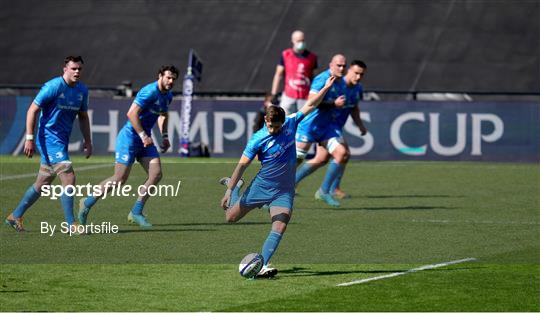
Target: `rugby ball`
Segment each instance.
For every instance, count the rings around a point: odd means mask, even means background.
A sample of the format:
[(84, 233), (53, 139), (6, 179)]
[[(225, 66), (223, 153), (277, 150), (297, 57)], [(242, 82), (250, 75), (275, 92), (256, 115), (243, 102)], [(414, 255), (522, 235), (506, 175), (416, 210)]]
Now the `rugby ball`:
[(256, 276), (262, 268), (264, 263), (264, 259), (262, 255), (257, 253), (250, 253), (243, 258), (239, 265), (239, 271), (240, 275), (246, 278), (252, 278)]

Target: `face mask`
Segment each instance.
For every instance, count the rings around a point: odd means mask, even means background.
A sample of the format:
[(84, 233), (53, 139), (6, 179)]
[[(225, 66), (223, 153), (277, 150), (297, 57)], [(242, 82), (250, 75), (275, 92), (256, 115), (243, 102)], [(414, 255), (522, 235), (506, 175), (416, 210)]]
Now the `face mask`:
[(297, 51), (301, 51), (305, 50), (306, 46), (306, 43), (304, 41), (300, 41), (300, 42), (295, 43), (294, 48)]

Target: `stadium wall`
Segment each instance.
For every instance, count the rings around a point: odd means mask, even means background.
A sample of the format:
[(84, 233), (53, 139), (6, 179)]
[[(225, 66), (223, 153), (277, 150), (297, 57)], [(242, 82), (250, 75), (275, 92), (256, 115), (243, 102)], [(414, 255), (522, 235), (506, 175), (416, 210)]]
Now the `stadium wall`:
[[(540, 162), (540, 142), (537, 137), (540, 132), (540, 102), (454, 102), (402, 101), (398, 102), (362, 102), (362, 117), (370, 132), (362, 138), (350, 118), (345, 127), (345, 136), (349, 144), (354, 159), (373, 160), (505, 161), (522, 162)], [(193, 100), (190, 136), (191, 142), (202, 142), (209, 147), (211, 155), (217, 157), (239, 157), (252, 131), (254, 120), (260, 107), (260, 101), (212, 100)], [(94, 98), (90, 101), (90, 114), (95, 155), (113, 155), (117, 133), (126, 121), (126, 113), (131, 103), (131, 99), (116, 99)], [(0, 101), (2, 112), (0, 119), (0, 154), (22, 154), (24, 139), (26, 109), (33, 98), (22, 96), (1, 96)], [(171, 156), (179, 155), (180, 113), (181, 100), (175, 99), (170, 108), (169, 135), (174, 148), (165, 155)], [(80, 152), (81, 138), (78, 126), (74, 125), (70, 149), (74, 155)]]
[(40, 84), (50, 79), (52, 73), (61, 73), (62, 60), (67, 54), (82, 55), (85, 61), (84, 82), (90, 86), (116, 86), (129, 79), (136, 90), (148, 83), (162, 64), (172, 63), (184, 70), (190, 48), (195, 49), (204, 62), (203, 80), (196, 86), (198, 92), (262, 92), (270, 89), (281, 51), (291, 46), (290, 35), (295, 28), (305, 30), (308, 48), (319, 56), (319, 71), (325, 70), (333, 54), (342, 52), (350, 60), (358, 58), (367, 62), (369, 69), (364, 83), (371, 90), (403, 90), (540, 92), (540, 0), (503, 1), (481, 0), (361, 0), (254, 0), (110, 1), (95, 0), (57, 1), (30, 0), (18, 1), (0, 1), (0, 65), (0, 85)]

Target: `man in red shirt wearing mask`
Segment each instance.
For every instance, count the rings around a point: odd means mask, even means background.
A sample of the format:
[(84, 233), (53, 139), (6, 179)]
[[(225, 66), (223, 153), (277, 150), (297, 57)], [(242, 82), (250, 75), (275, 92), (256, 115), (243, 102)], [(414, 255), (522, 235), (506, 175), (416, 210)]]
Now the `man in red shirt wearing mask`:
[(297, 30), (292, 33), (291, 38), (293, 47), (282, 51), (280, 61), (276, 68), (275, 74), (273, 79), (271, 93), (273, 98), (271, 103), (278, 104), (277, 96), (280, 83), (283, 75), (285, 76), (284, 83), (284, 90), (281, 97), (280, 105), (285, 111), (287, 115), (295, 112), (304, 105), (308, 97), (312, 79), (314, 75), (314, 71), (317, 67), (317, 56), (313, 53), (306, 49), (306, 45), (303, 31)]

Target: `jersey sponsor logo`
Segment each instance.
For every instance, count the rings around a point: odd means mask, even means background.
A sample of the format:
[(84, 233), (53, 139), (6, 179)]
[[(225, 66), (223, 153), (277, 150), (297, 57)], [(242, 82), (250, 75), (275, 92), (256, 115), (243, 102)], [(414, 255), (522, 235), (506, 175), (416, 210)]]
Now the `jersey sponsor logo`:
[(151, 113), (156, 115), (160, 115), (164, 113), (165, 113), (165, 111), (160, 104), (159, 99), (153, 104), (153, 106), (148, 109)]
[(58, 103), (57, 108), (64, 110), (68, 110), (77, 111), (80, 109), (78, 106), (73, 106), (73, 102), (69, 102), (69, 105), (63, 105), (59, 104)]
[(293, 145), (295, 144), (295, 140), (292, 140), (284, 146), (284, 148), (285, 150), (289, 148)]
[(273, 152), (271, 152), (269, 156), (272, 158), (276, 158), (280, 156), (286, 152), (287, 150), (288, 149), (295, 144), (295, 140), (293, 139), (283, 146), (282, 146), (278, 144), (275, 145), (274, 150), (277, 150)]
[(63, 153), (61, 152), (57, 152), (55, 155), (56, 158), (62, 158), (63, 157)]

